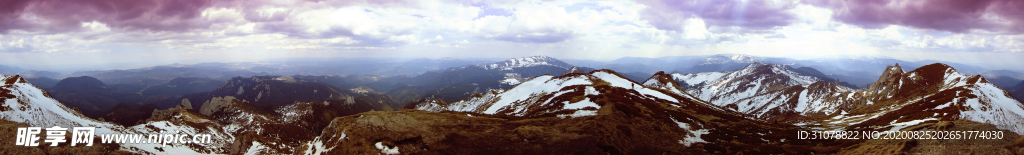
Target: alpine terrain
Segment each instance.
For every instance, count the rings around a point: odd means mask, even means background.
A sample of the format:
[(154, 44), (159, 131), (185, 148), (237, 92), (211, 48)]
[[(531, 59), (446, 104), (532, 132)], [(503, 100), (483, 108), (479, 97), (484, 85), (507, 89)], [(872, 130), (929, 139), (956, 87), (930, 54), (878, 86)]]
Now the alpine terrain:
[[(872, 84), (861, 89), (810, 67), (760, 62), (767, 60), (739, 56), (717, 59), (701, 59), (702, 64), (738, 66), (737, 70), (690, 73), (656, 72), (641, 81), (608, 69), (597, 70), (575, 66), (547, 56), (533, 56), (492, 63), (455, 67), (414, 76), (374, 76), (370, 75), (318, 76), (311, 75), (234, 77), (223, 81), (200, 77), (178, 77), (165, 83), (147, 86), (127, 95), (118, 96), (131, 86), (122, 84), (109, 85), (88, 76), (67, 78), (49, 89), (67, 96), (68, 102), (59, 101), (47, 91), (30, 83), (18, 75), (0, 77), (0, 100), (0, 133), (15, 135), (18, 127), (97, 127), (96, 143), (107, 134), (210, 134), (213, 143), (101, 143), (93, 147), (67, 145), (30, 147), (15, 145), (9, 141), (2, 142), (0, 154), (930, 154), (953, 153), (976, 154), (1023, 154), (1024, 147), (1024, 105), (1012, 97), (1022, 89), (1012, 88), (1006, 91), (979, 75), (965, 75), (947, 64), (937, 63), (906, 71), (898, 64), (888, 66)], [(1004, 131), (1002, 139), (935, 140), (930, 139), (799, 139), (801, 131)], [(144, 103), (130, 102), (108, 105), (106, 101), (126, 96), (146, 98)], [(94, 99), (68, 94), (94, 94)]]

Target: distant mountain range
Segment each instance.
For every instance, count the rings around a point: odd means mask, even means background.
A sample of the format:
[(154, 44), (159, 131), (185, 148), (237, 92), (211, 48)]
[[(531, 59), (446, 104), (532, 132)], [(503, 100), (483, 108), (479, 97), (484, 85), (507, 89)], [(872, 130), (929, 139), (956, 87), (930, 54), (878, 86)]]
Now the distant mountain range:
[(684, 73), (717, 72), (733, 71), (743, 67), (753, 62), (780, 64), (790, 64), (793, 68), (808, 67), (818, 70), (833, 79), (838, 79), (860, 87), (867, 85), (882, 74), (878, 71), (883, 69), (888, 65), (899, 63), (904, 65), (907, 69), (911, 69), (937, 62), (943, 63), (957, 68), (962, 72), (969, 74), (975, 74), (998, 75), (1020, 78), (1024, 78), (1022, 74), (1014, 71), (1004, 70), (990, 71), (980, 67), (957, 63), (926, 60), (913, 62), (887, 58), (826, 58), (811, 60), (800, 60), (787, 58), (761, 57), (739, 54), (720, 54), (705, 56), (675, 56), (654, 58), (626, 57), (608, 61), (576, 60), (564, 60), (569, 63), (596, 68), (603, 68), (615, 70), (619, 72), (633, 72), (652, 73), (660, 71)]

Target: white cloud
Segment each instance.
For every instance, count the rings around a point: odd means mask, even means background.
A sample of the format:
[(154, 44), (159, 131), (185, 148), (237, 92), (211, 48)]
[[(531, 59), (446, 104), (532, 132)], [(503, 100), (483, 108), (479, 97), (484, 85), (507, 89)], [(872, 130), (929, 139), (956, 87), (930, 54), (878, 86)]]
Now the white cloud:
[[(467, 3), (440, 0), (418, 1), (388, 1), (384, 2), (275, 0), (271, 1), (254, 1), (220, 2), (202, 10), (196, 20), (209, 25), (178, 31), (149, 31), (120, 28), (113, 24), (100, 21), (82, 21), (79, 30), (59, 33), (40, 33), (29, 30), (14, 30), (0, 36), (0, 52), (40, 53), (89, 52), (120, 54), (144, 51), (148, 48), (167, 50), (164, 54), (185, 53), (231, 53), (227, 51), (264, 52), (266, 57), (289, 56), (295, 52), (348, 52), (341, 55), (325, 55), (330, 56), (364, 56), (399, 51), (407, 56), (435, 56), (440, 55), (494, 57), (511, 57), (542, 54), (556, 56), (562, 55), (590, 59), (612, 59), (625, 56), (659, 56), (740, 53), (769, 56), (885, 55), (896, 52), (1024, 52), (1024, 36), (975, 30), (967, 33), (954, 33), (900, 26), (890, 26), (878, 29), (867, 29), (835, 21), (832, 10), (815, 6), (785, 2), (783, 6), (769, 6), (768, 10), (788, 9), (785, 14), (793, 16), (792, 22), (782, 26), (751, 28), (721, 23), (723, 19), (711, 19), (694, 15), (668, 18), (679, 24), (675, 29), (657, 29), (650, 20), (641, 17), (645, 9), (662, 7), (627, 0), (593, 1), (564, 0), (542, 1), (482, 1)], [(26, 13), (23, 17), (33, 24), (47, 23), (48, 19)], [(988, 15), (983, 17), (998, 21), (1002, 16)], [(485, 10), (502, 10), (508, 13), (485, 13)], [(260, 49), (255, 51), (238, 49)]]
[(683, 38), (687, 39), (691, 39), (702, 40), (709, 38), (711, 36), (711, 32), (708, 31), (706, 26), (703, 20), (699, 18), (689, 18), (685, 23), (683, 28), (684, 32), (683, 34)]

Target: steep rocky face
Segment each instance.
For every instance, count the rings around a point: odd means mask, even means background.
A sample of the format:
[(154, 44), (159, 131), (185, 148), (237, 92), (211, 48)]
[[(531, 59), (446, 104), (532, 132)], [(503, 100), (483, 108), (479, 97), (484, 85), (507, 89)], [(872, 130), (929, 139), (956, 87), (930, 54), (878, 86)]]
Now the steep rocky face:
[(183, 99), (181, 104), (173, 108), (161, 110), (158, 110), (154, 109), (151, 114), (151, 115), (145, 122), (153, 121), (158, 120), (164, 120), (169, 119), (180, 111), (182, 110), (187, 111), (191, 111), (192, 109), (190, 102), (186, 99)]
[[(908, 78), (919, 77), (914, 74), (906, 74), (909, 75), (914, 75), (912, 76), (904, 76), (905, 72), (897, 63), (895, 66), (890, 66), (886, 68), (886, 69), (876, 82), (870, 86), (866, 92), (868, 93), (868, 96), (874, 96), (870, 99), (876, 100), (881, 99), (887, 99), (893, 97), (909, 97), (907, 93), (911, 93), (913, 89), (899, 89), (905, 85), (915, 87), (920, 85), (913, 82)], [(901, 94), (900, 90), (906, 90)]]

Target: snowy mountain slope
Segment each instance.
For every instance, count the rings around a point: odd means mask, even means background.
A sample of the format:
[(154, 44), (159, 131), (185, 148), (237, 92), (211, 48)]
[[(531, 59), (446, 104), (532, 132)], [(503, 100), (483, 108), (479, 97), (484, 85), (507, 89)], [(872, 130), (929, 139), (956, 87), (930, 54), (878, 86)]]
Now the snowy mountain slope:
[(687, 74), (673, 73), (672, 76), (676, 82), (677, 81), (680, 84), (682, 89), (687, 90), (691, 88), (695, 88), (714, 83), (721, 79), (726, 73), (720, 72), (704, 72), (700, 73), (691, 73)]
[(526, 67), (543, 66), (553, 66), (562, 68), (569, 69), (573, 66), (554, 58), (546, 56), (533, 56), (527, 57), (515, 58), (500, 62), (493, 63), (484, 65), (477, 65), (483, 68), (489, 70), (495, 69), (500, 70), (512, 70), (518, 68)]
[[(4, 104), (0, 109), (0, 119), (28, 124), (32, 126), (43, 127), (61, 126), (66, 128), (71, 127), (78, 127), (85, 126), (96, 127), (95, 134), (98, 136), (102, 134), (160, 134), (151, 130), (146, 130), (135, 127), (128, 128), (108, 122), (103, 122), (91, 119), (80, 113), (72, 109), (65, 106), (61, 103), (50, 97), (47, 92), (25, 81), (19, 75), (9, 76), (0, 75), (0, 80), (4, 81), (4, 85), (0, 87), (0, 99), (4, 100)], [(172, 145), (165, 147), (154, 144), (132, 144), (121, 144), (121, 149), (130, 152), (148, 154), (152, 153), (161, 154), (167, 154), (168, 152), (155, 151), (156, 147), (165, 150), (178, 150), (172, 154), (200, 154), (202, 149), (195, 150), (183, 145)], [(168, 131), (195, 131), (175, 127)]]
[(519, 116), (528, 116), (555, 113), (565, 113), (574, 112), (580, 115), (592, 114), (602, 107), (592, 102), (601, 91), (595, 88), (599, 86), (608, 86), (622, 88), (634, 91), (641, 97), (672, 102), (681, 102), (688, 99), (677, 93), (669, 93), (673, 90), (652, 89), (627, 79), (609, 70), (600, 70), (589, 73), (576, 73), (559, 76), (544, 75), (532, 78), (508, 90), (493, 90), (472, 99), (446, 104), (433, 103), (416, 105), (416, 109), (430, 111), (448, 111), (471, 112), (483, 114), (495, 114)]
[[(623, 95), (634, 100), (646, 100), (646, 102), (655, 102), (662, 106), (670, 106), (675, 108), (686, 107), (697, 107), (711, 110), (724, 114), (738, 114), (731, 111), (726, 111), (696, 99), (675, 88), (674, 90), (663, 87), (647, 87), (627, 79), (610, 70), (599, 70), (589, 73), (572, 73), (556, 77), (548, 75), (535, 77), (509, 90), (492, 90), (485, 94), (466, 100), (449, 104), (442, 101), (432, 100), (415, 105), (417, 110), (440, 112), (444, 111), (465, 112), (488, 115), (523, 117), (545, 117), (556, 116), (560, 118), (567, 118), (590, 117), (600, 115), (605, 104), (600, 102), (608, 102), (606, 95)], [(693, 126), (704, 126), (698, 123), (694, 124), (681, 123), (679, 119), (695, 120), (681, 116), (667, 119), (675, 122), (680, 127), (688, 130), (691, 136), (686, 144), (702, 141), (697, 137), (706, 130), (701, 130)], [(679, 86), (670, 80), (667, 74), (656, 74), (669, 84), (658, 84), (651, 79), (647, 83), (653, 86)]]
[[(796, 85), (808, 85), (821, 80), (815, 77), (801, 75), (791, 70), (788, 66), (776, 64), (753, 63), (738, 70), (724, 74), (717, 79), (712, 79), (719, 73), (691, 74), (687, 74), (675, 76), (673, 78), (684, 80), (679, 83), (705, 83), (705, 84), (695, 88), (688, 89), (687, 92), (703, 100), (718, 106), (725, 106), (745, 98), (751, 97), (761, 93)], [(688, 79), (694, 82), (684, 81)]]
[(1024, 131), (1024, 114), (1024, 105), (1012, 99), (1008, 93), (978, 75), (972, 76), (963, 75), (947, 65), (941, 64), (927, 65), (907, 73), (898, 65), (888, 67), (875, 84), (866, 89), (852, 90), (830, 82), (819, 82), (809, 85), (797, 85), (771, 91), (740, 100), (725, 106), (762, 119), (802, 122), (809, 126), (816, 126), (826, 129), (838, 129), (850, 127), (859, 129), (871, 126), (876, 129), (884, 129), (897, 130), (907, 126), (943, 120), (953, 120), (962, 119), (992, 124), (1000, 128), (1020, 133)]
[(517, 154), (650, 154), (691, 152), (722, 153), (728, 154), (740, 151), (757, 154), (773, 154), (784, 153), (767, 150), (749, 150), (760, 147), (774, 147), (783, 141), (791, 145), (811, 145), (810, 141), (792, 139), (798, 127), (785, 124), (774, 124), (749, 118), (733, 111), (724, 110), (691, 97), (686, 97), (669, 75), (663, 73), (657, 74), (642, 84), (629, 80), (610, 70), (598, 70), (588, 73), (572, 73), (559, 76), (545, 75), (531, 78), (511, 89), (490, 91), (467, 100), (450, 103), (434, 99), (423, 100), (412, 106), (417, 110), (408, 110), (384, 112), (371, 112), (337, 118), (314, 141), (305, 143), (303, 147), (307, 154), (380, 154), (392, 153), (415, 154), (421, 153), (480, 154), (508, 153)]
[(725, 107), (732, 108), (739, 112), (751, 115), (758, 118), (768, 120), (785, 118), (791, 114), (797, 114), (803, 116), (831, 115), (841, 111), (844, 107), (848, 107), (848, 104), (860, 99), (860, 95), (852, 90), (833, 82), (817, 82), (809, 85), (799, 85), (787, 87), (783, 89), (775, 90), (742, 99), (736, 102), (724, 105)]
[[(643, 85), (649, 88), (660, 89), (680, 96), (696, 102), (700, 102), (702, 104), (710, 105), (710, 104), (691, 95), (683, 90), (679, 83), (675, 82), (676, 79), (673, 74), (666, 74), (663, 72), (657, 72), (649, 78), (643, 82)], [(710, 106), (714, 109), (722, 111), (726, 111), (717, 106)]]
[[(879, 86), (873, 85), (866, 92), (867, 100), (873, 102), (875, 106), (867, 106), (853, 110), (851, 114), (866, 113), (872, 110), (876, 118), (866, 120), (852, 126), (859, 127), (895, 122), (896, 123), (917, 121), (922, 123), (927, 122), (921, 120), (951, 120), (962, 119), (995, 125), (1000, 129), (1010, 130), (1019, 133), (1024, 133), (1024, 115), (1024, 105), (1012, 98), (1008, 92), (989, 82), (979, 75), (969, 76), (960, 73), (948, 65), (936, 63), (924, 66), (907, 73), (899, 74), (902, 70), (898, 66), (892, 66), (888, 77), (882, 76), (877, 83), (888, 84)], [(882, 106), (888, 107), (875, 108)]]
[(97, 127), (97, 133), (114, 133), (124, 131), (123, 127), (111, 123), (98, 121), (87, 117), (79, 112), (65, 106), (61, 103), (54, 99), (45, 91), (27, 82), (21, 77), (17, 75), (9, 76), (0, 75), (0, 81), (4, 82), (0, 89), (0, 100), (5, 101), (0, 108), (0, 119), (26, 123), (33, 126), (46, 127), (58, 126), (65, 127), (90, 126)]

